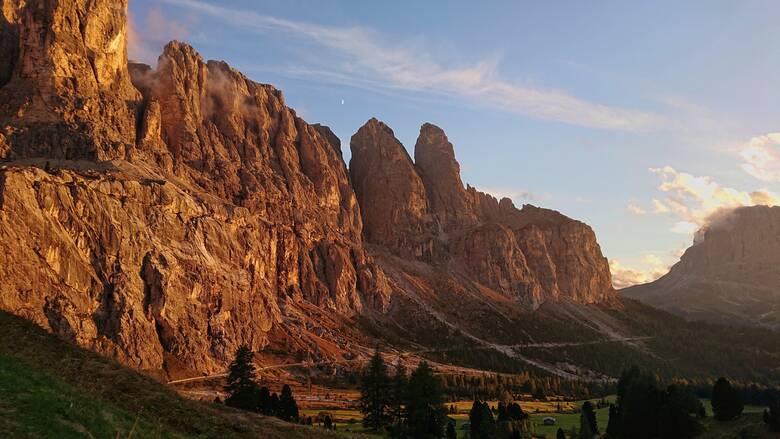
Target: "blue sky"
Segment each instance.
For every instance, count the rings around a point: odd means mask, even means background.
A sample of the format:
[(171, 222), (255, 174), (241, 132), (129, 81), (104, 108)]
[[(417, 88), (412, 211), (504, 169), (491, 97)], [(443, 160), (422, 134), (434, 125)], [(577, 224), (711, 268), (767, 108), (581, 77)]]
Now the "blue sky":
[(422, 122), (433, 122), (445, 130), (455, 147), (464, 182), (496, 195), (512, 197), (517, 205), (528, 203), (558, 210), (593, 226), (619, 285), (651, 279), (666, 270), (692, 241), (693, 232), (719, 209), (752, 204), (778, 204), (780, 195), (780, 136), (780, 56), (780, 3), (771, 1), (607, 2), (520, 2), (412, 1), (386, 2), (274, 0), (264, 1), (166, 0), (131, 0), (131, 57), (152, 63), (170, 38), (188, 41), (207, 59), (223, 59), (257, 81), (276, 85), (305, 120), (330, 125), (343, 141), (347, 157), (349, 137), (371, 116), (391, 125), (399, 139), (411, 150)]

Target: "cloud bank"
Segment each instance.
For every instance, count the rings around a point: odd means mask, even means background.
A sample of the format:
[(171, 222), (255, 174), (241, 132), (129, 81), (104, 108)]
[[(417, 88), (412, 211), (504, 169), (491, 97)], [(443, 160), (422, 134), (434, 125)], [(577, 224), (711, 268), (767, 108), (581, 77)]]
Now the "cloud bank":
[[(650, 113), (614, 107), (584, 100), (563, 92), (524, 85), (506, 80), (498, 73), (498, 62), (493, 59), (481, 60), (468, 66), (450, 66), (421, 48), (411, 49), (408, 45), (389, 43), (374, 31), (358, 27), (333, 27), (298, 21), (287, 20), (246, 10), (230, 8), (198, 0), (163, 0), (167, 3), (183, 7), (195, 12), (209, 15), (249, 31), (262, 34), (281, 34), (304, 42), (318, 48), (308, 59), (302, 60), (303, 65), (287, 71), (321, 80), (353, 85), (395, 89), (413, 92), (424, 92), (473, 101), (519, 115), (587, 127), (613, 130), (638, 131), (649, 129), (661, 123), (662, 117)], [(329, 62), (318, 66), (307, 65), (313, 60), (322, 58), (322, 50), (327, 50)]]
[(780, 205), (780, 195), (766, 189), (759, 189), (748, 192), (720, 185), (709, 176), (697, 176), (684, 172), (679, 171), (670, 166), (666, 166), (662, 168), (651, 168), (650, 171), (658, 176), (661, 182), (657, 189), (666, 194), (665, 198), (653, 200), (653, 212), (657, 214), (671, 215), (676, 217), (679, 221), (671, 228), (673, 232), (691, 235), (707, 223), (712, 215), (719, 211), (732, 209), (743, 206), (764, 205)]
[[(695, 245), (701, 237), (700, 231), (706, 226), (711, 227), (728, 222), (733, 209), (744, 206), (765, 205), (773, 206), (780, 205), (780, 195), (766, 188), (747, 191), (721, 185), (710, 176), (698, 176), (677, 170), (671, 166), (648, 169), (659, 178), (660, 182), (657, 188), (664, 196), (651, 199), (651, 205), (647, 208), (632, 203), (628, 205), (628, 211), (635, 215), (643, 215), (649, 212), (656, 215), (670, 216), (676, 219), (670, 230), (671, 232), (689, 236)], [(780, 133), (770, 133), (752, 138), (741, 147), (739, 155), (743, 161), (740, 166), (744, 171), (760, 180), (767, 182), (780, 182)], [(627, 267), (617, 260), (610, 260), (610, 267), (613, 278), (613, 285), (617, 288), (653, 281), (667, 272), (669, 267), (681, 256), (682, 251), (664, 258), (646, 254), (644, 261), (645, 269), (640, 269)]]
[(645, 264), (646, 268), (642, 269), (632, 268), (624, 266), (621, 262), (616, 259), (610, 259), (609, 262), (610, 271), (612, 276), (612, 284), (617, 289), (625, 288), (634, 285), (652, 282), (667, 273), (671, 264), (665, 261), (660, 257), (654, 254), (646, 254), (643, 260)]

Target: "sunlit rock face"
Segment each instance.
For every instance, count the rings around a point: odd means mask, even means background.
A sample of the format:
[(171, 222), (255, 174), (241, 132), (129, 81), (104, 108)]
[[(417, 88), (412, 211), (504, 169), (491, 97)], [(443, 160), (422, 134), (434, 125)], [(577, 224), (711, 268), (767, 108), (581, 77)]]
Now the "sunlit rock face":
[[(370, 320), (402, 326), (411, 319), (446, 319), (451, 310), (434, 311), (433, 301), (443, 285), (451, 298), (493, 307), (491, 300), (502, 298), (504, 307), (535, 307), (544, 301), (604, 302), (613, 296), (606, 262), (590, 228), (556, 212), (527, 206), (517, 210), (509, 199), (500, 200), (463, 185), (453, 148), (442, 129), (427, 123), (421, 129), (413, 161), (388, 126), (373, 118), (352, 137), (350, 170), (343, 161), (340, 141), (327, 126), (308, 124), (286, 105), (280, 91), (269, 85), (251, 81), (222, 61), (206, 61), (189, 45), (171, 41), (155, 66), (127, 63), (127, 1), (3, 1), (0, 21), (0, 309), (26, 317), (62, 337), (139, 368), (187, 375), (223, 371), (238, 346), (245, 344), (256, 351), (271, 347), (291, 356), (342, 358), (376, 342), (355, 323)], [(435, 309), (446, 309), (453, 302), (442, 299)]]
[(583, 223), (568, 218), (554, 211), (528, 206), (518, 210), (509, 199), (497, 200), (491, 196), (463, 186), (453, 146), (441, 128), (427, 123), (422, 126), (415, 148), (414, 163), (390, 128), (376, 119), (370, 119), (352, 138), (351, 180), (360, 203), (365, 225), (365, 235), (370, 242), (384, 246), (400, 257), (410, 257), (442, 267), (526, 304), (537, 306), (544, 301), (566, 299), (584, 303), (604, 302), (614, 297), (607, 261), (602, 255), (592, 229)]
[(0, 23), (3, 42), (0, 46), (3, 56), (0, 66), (0, 84), (5, 83), (0, 92), (0, 158), (13, 159), (39, 157), (70, 159), (108, 160), (123, 158), (136, 140), (136, 108), (141, 97), (131, 82), (126, 66), (127, 39), (126, 0), (26, 1), (3, 0), (3, 18)]
[(0, 308), (25, 316), (55, 333), (142, 369), (162, 369), (171, 361), (193, 371), (221, 371), (241, 343), (258, 350), (269, 343), (272, 328), (296, 326), (302, 320), (294, 315), (309, 307), (345, 317), (386, 309), (391, 289), (385, 275), (363, 248), (362, 220), (340, 151), (325, 127), (311, 127), (285, 105), (281, 92), (268, 85), (254, 83), (222, 62), (206, 62), (189, 46), (174, 41), (166, 47), (155, 68), (134, 64), (128, 67), (126, 57), (126, 2), (31, 2), (14, 12), (19, 51), (10, 80), (0, 90), (3, 128), (0, 180), (0, 251), (7, 259), (0, 266)]
[(780, 327), (780, 257), (780, 207), (753, 206), (720, 213), (711, 218), (710, 223), (697, 234), (696, 243), (685, 251), (679, 262), (672, 267), (669, 273), (654, 282), (621, 290), (622, 294), (692, 319), (702, 319), (716, 322)]

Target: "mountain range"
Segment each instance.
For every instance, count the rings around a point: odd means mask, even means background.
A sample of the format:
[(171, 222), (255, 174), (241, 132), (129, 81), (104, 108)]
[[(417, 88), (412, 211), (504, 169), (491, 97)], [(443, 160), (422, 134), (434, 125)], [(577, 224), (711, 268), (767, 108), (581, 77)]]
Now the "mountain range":
[[(440, 127), (424, 122), (411, 157), (388, 125), (372, 117), (350, 138), (351, 161), (345, 164), (341, 142), (327, 126), (307, 123), (286, 105), (281, 91), (251, 80), (222, 61), (206, 61), (189, 45), (175, 41), (166, 45), (155, 67), (127, 61), (127, 0), (40, 2), (2, 1), (0, 60), (0, 255), (0, 309), (25, 318), (64, 339), (106, 355), (126, 365), (170, 379), (223, 373), (239, 346), (289, 362), (304, 360), (343, 365), (366, 358), (379, 344), (389, 351), (420, 357), (460, 371), (531, 369), (567, 379), (610, 381), (629, 363), (651, 364), (667, 376), (722, 373), (726, 369), (741, 379), (756, 378), (754, 362), (774, 361), (779, 354), (772, 333), (731, 333), (729, 329), (697, 326), (622, 297), (611, 286), (609, 268), (590, 226), (554, 211), (497, 198), (462, 183), (454, 147)], [(734, 365), (725, 364), (719, 349), (728, 339), (735, 345), (731, 358), (747, 360)], [(716, 242), (714, 228), (704, 242)], [(776, 372), (762, 371), (761, 380)]]

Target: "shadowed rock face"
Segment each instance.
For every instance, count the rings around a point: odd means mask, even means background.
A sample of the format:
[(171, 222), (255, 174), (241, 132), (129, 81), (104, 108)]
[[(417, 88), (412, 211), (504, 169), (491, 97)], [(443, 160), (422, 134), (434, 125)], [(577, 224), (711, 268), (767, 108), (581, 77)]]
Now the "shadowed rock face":
[[(536, 305), (546, 300), (604, 301), (611, 296), (608, 268), (589, 227), (555, 212), (528, 206), (518, 210), (511, 203), (463, 186), (453, 148), (442, 130), (430, 124), (423, 125), (413, 161), (388, 127), (373, 118), (352, 137), (350, 170), (344, 165), (339, 139), (325, 126), (308, 124), (286, 106), (281, 91), (252, 81), (223, 62), (205, 61), (190, 45), (169, 42), (155, 67), (126, 63), (126, 1), (2, 1), (0, 56), (0, 255), (0, 308), (23, 316), (57, 334), (142, 369), (183, 368), (191, 373), (222, 371), (240, 344), (258, 351), (273, 344), (291, 355), (339, 358), (368, 337), (353, 327), (357, 316), (404, 324), (395, 296), (423, 297), (445, 284), (450, 292), (477, 294), (488, 288), (512, 299), (503, 302)], [(436, 314), (420, 297), (417, 312)]]
[(18, 15), (19, 7), (18, 0), (0, 0), (0, 87), (6, 84), (11, 78), (12, 73), (18, 58), (19, 43), (18, 22)]
[(352, 158), (350, 165), (352, 182), (361, 204), (368, 241), (385, 246), (397, 255), (433, 263), (526, 304), (536, 306), (547, 300), (568, 299), (584, 303), (604, 302), (613, 297), (608, 265), (589, 226), (553, 211), (526, 206), (518, 211), (509, 199), (497, 200), (491, 196), (463, 186), (453, 147), (443, 130), (431, 124), (423, 124), (415, 149), (415, 164), (411, 161), (404, 148), (386, 125), (372, 118), (351, 138)]
[(621, 290), (622, 294), (689, 318), (740, 324), (780, 327), (780, 257), (780, 207), (754, 206), (721, 213), (712, 218), (710, 224), (699, 232), (695, 244), (686, 250), (679, 262), (672, 267), (669, 273), (654, 282)]

